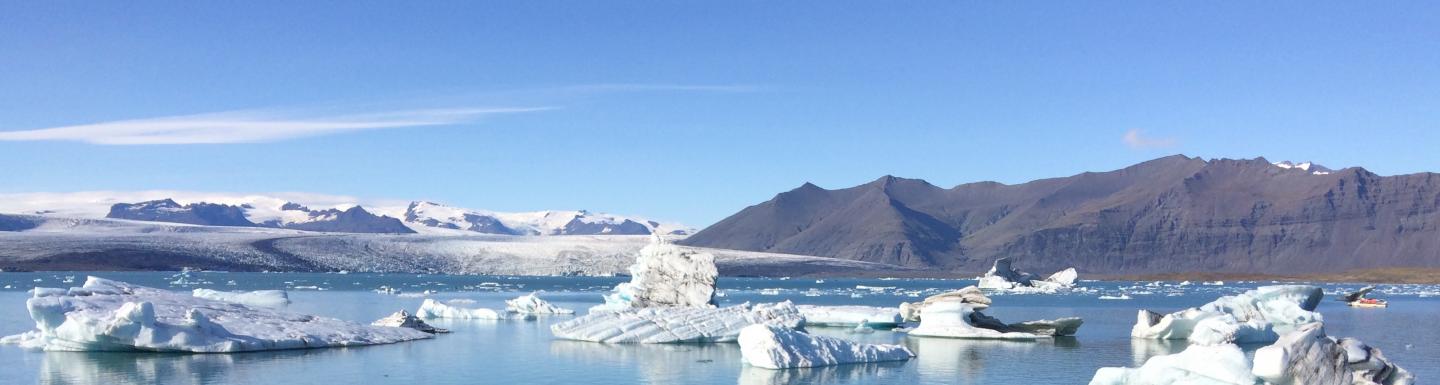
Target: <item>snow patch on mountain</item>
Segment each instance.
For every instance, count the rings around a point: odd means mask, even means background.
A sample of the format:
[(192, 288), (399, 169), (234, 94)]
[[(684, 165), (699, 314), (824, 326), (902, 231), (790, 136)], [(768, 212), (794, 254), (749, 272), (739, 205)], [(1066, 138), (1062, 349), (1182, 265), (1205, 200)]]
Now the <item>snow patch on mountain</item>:
[(1308, 172), (1314, 175), (1326, 175), (1331, 173), (1335, 170), (1308, 161), (1302, 162), (1281, 161), (1272, 164), (1283, 169), (1295, 169)]
[[(58, 193), (22, 193), (0, 194), (0, 213), (38, 215), (50, 218), (97, 219), (108, 217), (116, 205), (127, 205), (146, 212), (147, 216), (119, 217), (121, 219), (214, 225), (210, 221), (194, 220), (191, 216), (177, 217), (172, 215), (188, 215), (187, 206), (217, 209), (233, 206), (244, 213), (242, 219), (259, 226), (302, 229), (316, 231), (342, 231), (349, 227), (324, 224), (340, 221), (345, 213), (368, 222), (379, 222), (352, 210), (358, 207), (375, 216), (397, 218), (409, 229), (429, 235), (472, 235), (476, 234), (521, 235), (642, 235), (646, 234), (687, 235), (696, 232), (694, 228), (640, 218), (590, 212), (583, 210), (553, 210), (522, 212), (502, 212), (461, 208), (423, 201), (383, 200), (363, 199), (348, 196), (302, 193), (273, 193), (257, 194), (151, 190), (147, 191), (101, 191)], [(370, 227), (379, 232), (403, 232), (387, 224)], [(231, 226), (252, 226), (237, 221)]]

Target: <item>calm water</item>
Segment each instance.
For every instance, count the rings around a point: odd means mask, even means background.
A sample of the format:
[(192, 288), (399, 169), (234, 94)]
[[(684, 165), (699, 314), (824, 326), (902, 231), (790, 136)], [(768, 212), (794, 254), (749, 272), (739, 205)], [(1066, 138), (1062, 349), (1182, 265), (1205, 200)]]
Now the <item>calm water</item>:
[[(0, 345), (0, 361), (7, 364), (0, 383), (91, 384), (169, 383), (188, 384), (337, 384), (393, 382), (433, 384), (517, 383), (852, 384), (920, 383), (925, 384), (1085, 384), (1099, 366), (1137, 366), (1150, 356), (1182, 350), (1184, 345), (1132, 340), (1127, 335), (1139, 307), (1170, 312), (1263, 284), (1228, 282), (1223, 286), (1138, 282), (1082, 282), (1083, 291), (1056, 295), (996, 295), (989, 314), (1010, 322), (1078, 315), (1086, 320), (1077, 337), (1037, 343), (914, 338), (886, 331), (858, 335), (839, 328), (811, 328), (811, 332), (877, 343), (902, 343), (919, 355), (909, 362), (776, 371), (746, 367), (735, 344), (683, 345), (614, 345), (556, 340), (549, 335), (549, 324), (569, 317), (542, 318), (536, 321), (434, 321), (454, 332), (432, 340), (369, 347), (211, 355), (114, 353), (44, 353)], [(382, 285), (402, 288), (407, 294), (435, 290), (435, 299), (473, 298), (480, 307), (503, 308), (503, 300), (540, 289), (551, 303), (580, 310), (601, 302), (600, 295), (623, 278), (213, 273), (95, 273), (100, 276), (149, 286), (185, 290), (201, 287), (229, 290), (290, 289), (293, 311), (367, 322), (404, 308), (414, 310), (423, 299), (372, 292)], [(1390, 299), (1389, 309), (1353, 309), (1328, 299), (1321, 306), (1330, 335), (1356, 337), (1384, 350), (1387, 356), (1418, 375), (1423, 384), (1440, 377), (1440, 332), (1434, 326), (1440, 315), (1440, 285), (1384, 285), (1375, 296)], [(846, 304), (888, 306), (973, 284), (974, 280), (940, 280), (776, 279), (726, 278), (720, 282), (723, 304), (791, 300), (799, 304)], [(0, 334), (10, 335), (34, 328), (24, 306), (28, 288), (79, 286), (86, 274), (0, 273)], [(1129, 293), (1133, 300), (1099, 300), (1099, 296)], [(1327, 295), (1361, 285), (1326, 285)]]

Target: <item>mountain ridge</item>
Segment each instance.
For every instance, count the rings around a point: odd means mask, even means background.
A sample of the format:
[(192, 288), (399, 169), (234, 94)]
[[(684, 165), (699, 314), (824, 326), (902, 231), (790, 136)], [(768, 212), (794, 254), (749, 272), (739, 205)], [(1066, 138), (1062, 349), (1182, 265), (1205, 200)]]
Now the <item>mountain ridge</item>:
[(1321, 166), (1290, 167), (1264, 159), (1204, 159), (1175, 154), (1107, 172), (1089, 172), (1010, 185), (994, 182), (971, 182), (944, 189), (922, 180), (885, 176), (855, 187), (827, 190), (808, 182), (756, 205), (749, 206), (680, 242), (687, 245), (821, 256), (968, 272), (980, 272), (998, 257), (1012, 257), (1020, 267), (1042, 270), (1076, 266), (1089, 273), (1126, 274), (1202, 271), (1283, 273), (1287, 269), (1313, 272), (1399, 266), (1440, 267), (1440, 176), (1432, 172), (1382, 177), (1359, 167), (1332, 170)]

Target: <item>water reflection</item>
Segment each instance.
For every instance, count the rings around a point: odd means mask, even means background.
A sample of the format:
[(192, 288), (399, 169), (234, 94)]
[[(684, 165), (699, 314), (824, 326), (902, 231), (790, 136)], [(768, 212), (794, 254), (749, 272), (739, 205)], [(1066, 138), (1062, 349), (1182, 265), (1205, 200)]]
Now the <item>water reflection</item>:
[(885, 383), (895, 381), (904, 375), (904, 368), (907, 362), (892, 362), (842, 365), (812, 368), (802, 368), (775, 370), (755, 367), (746, 365), (741, 371), (738, 381), (740, 385), (816, 384), (827, 384), (865, 382)]
[(952, 382), (956, 379), (965, 379), (974, 382), (987, 377), (986, 372), (991, 366), (1003, 371), (1012, 370), (1014, 363), (1035, 360), (1037, 356), (1057, 350), (1072, 350), (1080, 348), (1080, 343), (1074, 337), (1063, 337), (1052, 340), (1022, 341), (934, 338), (909, 338), (904, 342), (918, 355), (915, 360), (920, 377), (929, 382)]
[(550, 352), (553, 357), (570, 363), (603, 368), (607, 370), (619, 367), (634, 367), (646, 383), (688, 383), (689, 378), (705, 378), (706, 372), (717, 371), (730, 372), (743, 365), (738, 346), (732, 343), (710, 344), (609, 344), (581, 341), (555, 340), (550, 343)]
[(338, 349), (329, 351), (313, 350), (299, 350), (230, 354), (187, 354), (147, 353), (93, 352), (45, 352), (38, 378), (40, 384), (160, 384), (183, 383), (204, 384), (233, 383), (247, 377), (246, 372), (255, 372), (257, 368), (269, 367), (280, 361), (298, 361), (343, 353)]

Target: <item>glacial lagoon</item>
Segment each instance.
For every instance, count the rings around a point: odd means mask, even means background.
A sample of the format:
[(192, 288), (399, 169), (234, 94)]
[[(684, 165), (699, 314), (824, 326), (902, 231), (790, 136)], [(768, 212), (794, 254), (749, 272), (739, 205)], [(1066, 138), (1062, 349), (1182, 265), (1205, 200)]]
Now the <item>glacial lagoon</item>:
[[(434, 320), (430, 323), (454, 331), (434, 339), (381, 346), (227, 354), (87, 353), (30, 351), (14, 346), (0, 346), (0, 361), (9, 369), (0, 383), (31, 384), (162, 384), (383, 383), (466, 384), (484, 383), (689, 384), (1003, 384), (1008, 383), (1085, 384), (1100, 366), (1138, 366), (1151, 356), (1179, 352), (1186, 343), (1130, 339), (1129, 332), (1138, 308), (1167, 312), (1195, 306), (1271, 282), (1081, 282), (1079, 289), (1055, 294), (990, 294), (995, 303), (986, 313), (1004, 320), (1048, 319), (1069, 316), (1084, 317), (1085, 323), (1076, 336), (1038, 342), (984, 341), (910, 337), (891, 331), (857, 334), (846, 328), (811, 327), (810, 332), (872, 343), (900, 343), (915, 351), (917, 358), (903, 362), (782, 370), (746, 367), (736, 344), (616, 345), (553, 339), (548, 326), (573, 316), (550, 316), (528, 321)], [(504, 300), (537, 290), (553, 304), (582, 311), (601, 302), (600, 296), (626, 277), (537, 277), (377, 274), (105, 272), (45, 273), (0, 273), (0, 336), (21, 333), (35, 327), (24, 307), (30, 287), (78, 287), (88, 274), (153, 287), (187, 291), (197, 288), (224, 290), (288, 289), (292, 303), (286, 310), (367, 323), (401, 309), (415, 310), (425, 298), (475, 300), (466, 306), (504, 309)], [(1336, 294), (1360, 288), (1362, 284), (1320, 284), (1328, 296), (1320, 306), (1329, 335), (1355, 337), (1383, 350), (1391, 360), (1415, 374), (1422, 383), (1440, 377), (1440, 332), (1432, 326), (1440, 319), (1440, 285), (1380, 285), (1373, 297), (1389, 299), (1389, 309), (1356, 309), (1332, 299)], [(721, 305), (790, 300), (798, 304), (891, 306), (975, 284), (975, 280), (794, 278), (722, 278), (719, 283)], [(401, 290), (399, 295), (376, 292), (384, 286)], [(1101, 299), (1126, 295), (1130, 300)]]

